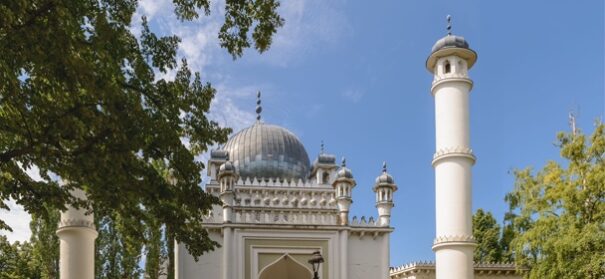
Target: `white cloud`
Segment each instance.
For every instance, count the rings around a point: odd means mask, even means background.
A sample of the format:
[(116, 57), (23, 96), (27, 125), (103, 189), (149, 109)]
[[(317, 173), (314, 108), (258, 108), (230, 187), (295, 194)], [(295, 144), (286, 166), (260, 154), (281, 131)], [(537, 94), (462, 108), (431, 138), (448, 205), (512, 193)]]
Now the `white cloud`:
[(139, 7), (137, 11), (138, 19), (142, 15), (146, 16), (148, 20), (152, 20), (157, 16), (163, 16), (169, 13), (173, 12), (172, 2), (168, 0), (140, 0), (139, 3)]
[(341, 96), (350, 101), (354, 103), (355, 103), (359, 102), (362, 98), (364, 94), (365, 93), (361, 90), (357, 89), (346, 89), (341, 95)]
[[(10, 242), (29, 240), (31, 233), (29, 226), (31, 219), (30, 214), (26, 212), (22, 206), (17, 204), (13, 199), (3, 201), (8, 205), (10, 210), (0, 210), (0, 218), (8, 224), (13, 230), (12, 232), (8, 231), (0, 231), (0, 235), (6, 235)], [(34, 165), (26, 169), (26, 173), (35, 181), (43, 181), (38, 167)]]
[[(252, 85), (233, 88), (226, 84), (223, 83), (216, 86), (217, 94), (213, 100), (211, 106), (209, 117), (223, 126), (231, 127), (235, 133), (236, 132), (254, 123), (255, 119), (255, 114), (254, 112), (255, 104), (252, 100), (259, 88), (258, 86), (254, 86)], [(243, 109), (237, 104), (240, 102), (250, 102), (249, 109)]]
[(346, 37), (352, 34), (352, 29), (348, 20), (341, 8), (344, 1), (301, 0), (299, 1), (282, 1), (278, 13), (284, 18), (285, 22), (284, 26), (278, 30), (273, 39), (273, 43), (269, 51), (256, 58), (261, 61), (269, 63), (276, 66), (286, 67), (293, 62), (300, 61), (313, 50), (336, 44)]
[(212, 16), (210, 20), (206, 20), (202, 23), (186, 24), (176, 24), (172, 23), (170, 28), (172, 32), (181, 38), (181, 42), (179, 46), (179, 54), (186, 58), (190, 67), (196, 71), (200, 72), (204, 72), (204, 68), (208, 65), (212, 63), (216, 64), (224, 55), (224, 50), (220, 49), (219, 42), (217, 36), (220, 28), (220, 24), (217, 18)]
[(11, 242), (20, 241), (21, 242), (29, 239), (31, 235), (31, 231), (29, 227), (29, 224), (31, 220), (31, 216), (26, 212), (22, 206), (18, 205), (13, 199), (5, 201), (10, 209), (8, 212), (4, 209), (0, 209), (0, 213), (2, 220), (6, 222), (13, 230), (12, 232), (3, 230), (0, 230), (0, 235), (6, 235), (10, 243)]

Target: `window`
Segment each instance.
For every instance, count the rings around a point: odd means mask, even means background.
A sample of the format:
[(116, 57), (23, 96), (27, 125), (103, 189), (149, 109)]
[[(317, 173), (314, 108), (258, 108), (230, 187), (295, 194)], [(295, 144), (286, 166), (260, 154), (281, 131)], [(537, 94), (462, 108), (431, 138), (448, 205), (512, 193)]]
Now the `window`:
[(447, 74), (451, 72), (451, 65), (449, 61), (446, 61), (445, 64), (445, 73)]

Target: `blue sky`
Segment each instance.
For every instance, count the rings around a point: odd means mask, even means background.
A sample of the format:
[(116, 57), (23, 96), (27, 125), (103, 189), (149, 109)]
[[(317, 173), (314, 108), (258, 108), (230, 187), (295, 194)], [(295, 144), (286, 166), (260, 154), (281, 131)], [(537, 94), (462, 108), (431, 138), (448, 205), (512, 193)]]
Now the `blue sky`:
[[(250, 49), (242, 58), (234, 61), (218, 45), (216, 35), (221, 23), (220, 4), (213, 8), (214, 14), (193, 23), (182, 24), (173, 18), (169, 1), (143, 0), (137, 15), (148, 15), (153, 29), (161, 33), (176, 33), (183, 38), (179, 53), (219, 91), (212, 108), (212, 118), (237, 130), (253, 123), (256, 91), (263, 92), (263, 121), (287, 127), (300, 137), (313, 161), (319, 150), (321, 141), (325, 141), (326, 151), (340, 157), (345, 156), (358, 184), (353, 193), (352, 215), (375, 216), (373, 181), (380, 173), (382, 161), (387, 161), (389, 171), (395, 178), (400, 190), (395, 195), (392, 224), (396, 229), (391, 238), (391, 266), (414, 261), (435, 259), (431, 247), (434, 236), (434, 173), (430, 163), (434, 149), (434, 110), (430, 87), (432, 77), (423, 65), (434, 42), (446, 34), (445, 15), (453, 15), (453, 33), (465, 37), (480, 58), (470, 73), (475, 83), (471, 96), (471, 143), (478, 160), (473, 170), (473, 207), (491, 211), (500, 220), (507, 208), (503, 198), (513, 187), (512, 170), (528, 166), (541, 167), (549, 159), (559, 159), (554, 137), (558, 131), (569, 130), (568, 112), (575, 111), (579, 128), (591, 133), (595, 119), (602, 119), (605, 113), (604, 46), (604, 2), (600, 1), (436, 1), (417, 0), (397, 1), (292, 0), (283, 1), (281, 11), (287, 22), (275, 37), (273, 47), (261, 56)], [(11, 214), (13, 224), (25, 224), (23, 215)], [(13, 239), (27, 236), (26, 230), (19, 230)]]

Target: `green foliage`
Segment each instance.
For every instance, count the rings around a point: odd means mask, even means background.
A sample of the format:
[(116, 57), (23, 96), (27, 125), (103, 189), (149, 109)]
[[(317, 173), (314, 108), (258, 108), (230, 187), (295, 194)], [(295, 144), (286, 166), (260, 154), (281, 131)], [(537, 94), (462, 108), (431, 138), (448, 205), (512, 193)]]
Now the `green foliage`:
[(33, 254), (31, 260), (31, 264), (35, 265), (40, 271), (40, 278), (49, 279), (59, 278), (59, 241), (56, 232), (60, 218), (60, 214), (58, 210), (47, 209), (48, 212), (44, 215), (48, 218), (43, 218), (34, 214), (30, 223), (30, 227), (32, 234), (30, 241), (33, 248)]
[(123, 278), (139, 278), (143, 271), (139, 266), (139, 262), (141, 258), (141, 253), (144, 242), (134, 238), (127, 233), (127, 228), (141, 226), (138, 224), (132, 224), (128, 225), (124, 223), (132, 220), (115, 215), (97, 216), (97, 230), (99, 233), (96, 243), (97, 258), (96, 259), (96, 278), (118, 279)]
[(41, 275), (41, 271), (37, 265), (33, 264), (31, 260), (34, 254), (32, 245), (27, 242), (22, 243), (17, 242), (10, 244), (5, 236), (0, 235), (0, 278), (5, 279), (23, 279), (21, 278), (38, 279), (43, 278)]
[[(5, 200), (12, 198), (30, 213), (45, 217), (47, 207), (63, 209), (66, 203), (92, 208), (102, 216), (119, 216), (119, 222), (111, 221), (110, 227), (119, 226), (123, 238), (113, 240), (124, 244), (131, 240), (143, 242), (146, 224), (159, 223), (169, 227), (174, 238), (185, 246), (195, 258), (217, 245), (202, 227), (202, 216), (219, 200), (200, 189), (202, 164), (194, 160), (195, 156), (207, 150), (209, 145), (226, 140), (230, 131), (205, 117), (216, 91), (197, 74), (190, 71), (184, 59), (178, 67), (176, 49), (180, 39), (175, 36), (158, 37), (148, 27), (145, 18), (140, 38), (131, 33), (131, 20), (139, 2), (135, 0), (67, 1), (45, 0), (17, 0), (0, 2), (0, 207), (6, 208)], [(261, 52), (269, 48), (272, 36), (284, 22), (276, 12), (279, 3), (275, 0), (226, 0), (225, 22), (218, 35), (222, 46), (235, 58), (241, 56), (244, 49), (252, 45)], [(178, 19), (185, 21), (197, 18), (199, 9), (209, 14), (209, 0), (173, 0)], [(165, 162), (176, 182), (172, 184), (153, 167), (154, 160)], [(156, 80), (155, 72), (166, 72), (179, 67), (174, 81)], [(82, 188), (88, 195), (88, 201), (79, 201), (68, 195), (72, 188)], [(26, 170), (35, 166), (39, 168), (43, 181), (35, 181), (26, 174)], [(65, 181), (64, 187), (59, 187), (54, 175)], [(1, 219), (0, 229), (10, 229)], [(189, 146), (183, 145), (182, 138), (188, 138)]]
[(474, 254), (474, 261), (479, 262), (486, 263), (499, 262), (503, 261), (503, 251), (500, 238), (501, 233), (501, 229), (496, 220), (490, 212), (485, 212), (479, 208), (473, 216), (473, 233), (478, 245), (475, 249)]
[(527, 278), (605, 278), (605, 124), (597, 123), (595, 130), (590, 137), (580, 133), (559, 133), (558, 139), (562, 157), (566, 163), (550, 162), (542, 169), (536, 172), (529, 168), (515, 171), (516, 180), (514, 189), (506, 198), (514, 215), (509, 216), (515, 231), (515, 235), (511, 245), (514, 250), (517, 265), (530, 268)]
[(145, 265), (145, 274), (147, 279), (152, 279), (167, 278), (162, 276), (168, 275), (168, 249), (167, 243), (169, 240), (166, 236), (165, 230), (159, 226), (155, 225), (156, 226), (150, 226), (148, 233), (148, 238), (149, 240), (146, 246)]

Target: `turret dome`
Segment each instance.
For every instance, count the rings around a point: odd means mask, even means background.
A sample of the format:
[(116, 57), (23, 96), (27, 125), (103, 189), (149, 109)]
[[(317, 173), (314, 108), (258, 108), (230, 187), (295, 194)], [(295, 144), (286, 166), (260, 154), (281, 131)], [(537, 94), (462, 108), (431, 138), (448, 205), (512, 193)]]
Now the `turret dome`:
[(395, 184), (394, 178), (387, 172), (387, 169), (386, 162), (384, 162), (383, 165), (382, 173), (376, 178), (375, 183), (376, 185), (380, 185)]
[(220, 174), (221, 173), (230, 172), (235, 172), (235, 168), (231, 161), (227, 161), (221, 165), (219, 169)]
[(375, 179), (376, 184), (394, 184), (394, 180), (392, 176), (389, 174), (385, 172), (384, 172), (379, 176)]
[(228, 152), (230, 160), (238, 171), (239, 175), (244, 178), (270, 178), (293, 179), (301, 179), (306, 180), (309, 174), (310, 164), (308, 155), (303, 145), (297, 137), (293, 133), (282, 127), (257, 121), (251, 126), (240, 131), (230, 138), (223, 148)]
[(346, 166), (346, 160), (343, 158), (341, 166), (337, 172), (337, 179), (340, 178), (353, 179), (352, 171), (348, 168)]
[(453, 35), (446, 35), (446, 36), (440, 39), (433, 45), (432, 49), (432, 53), (433, 53), (439, 50), (447, 48), (459, 48), (470, 49), (469, 44), (464, 38), (464, 37)]

